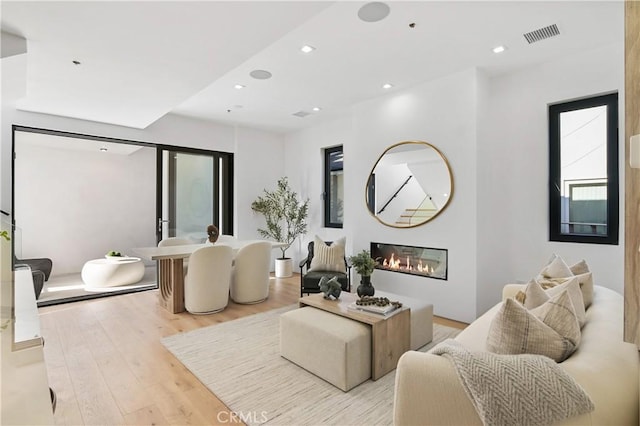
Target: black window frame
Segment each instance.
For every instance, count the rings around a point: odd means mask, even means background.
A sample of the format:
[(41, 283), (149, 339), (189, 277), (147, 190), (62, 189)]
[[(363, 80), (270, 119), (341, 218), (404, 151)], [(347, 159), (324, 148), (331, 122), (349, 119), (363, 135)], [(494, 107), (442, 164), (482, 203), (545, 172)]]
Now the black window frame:
[[(331, 202), (330, 204), (331, 196), (331, 156), (336, 153), (342, 153), (344, 156), (343, 146), (341, 145), (336, 146), (324, 149), (324, 189), (323, 193), (324, 209), (324, 227), (331, 228), (343, 228), (343, 223), (331, 221)], [(344, 162), (342, 168), (333, 170), (344, 170)]]
[[(619, 245), (619, 146), (618, 129), (619, 124), (618, 105), (618, 93), (610, 93), (610, 94), (595, 96), (573, 101), (554, 104), (548, 106), (549, 132), (549, 241)], [(565, 233), (561, 232), (561, 206), (562, 202), (561, 189), (561, 148), (560, 119), (561, 113), (594, 107), (607, 105), (607, 220), (607, 231), (605, 235), (592, 235)]]

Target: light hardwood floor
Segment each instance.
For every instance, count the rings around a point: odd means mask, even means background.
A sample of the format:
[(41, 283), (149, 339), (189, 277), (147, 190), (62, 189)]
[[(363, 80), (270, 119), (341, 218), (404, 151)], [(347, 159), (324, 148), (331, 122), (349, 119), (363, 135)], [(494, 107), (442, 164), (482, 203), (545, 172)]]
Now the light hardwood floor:
[[(207, 425), (228, 424), (231, 417), (228, 408), (203, 385), (171, 354), (160, 343), (160, 338), (296, 303), (299, 296), (299, 275), (295, 274), (289, 279), (271, 279), (269, 300), (253, 305), (239, 305), (231, 302), (225, 310), (214, 315), (196, 316), (188, 313), (172, 314), (157, 305), (157, 290), (42, 308), (39, 309), (42, 329), (45, 340), (45, 356), (50, 385), (58, 395), (57, 407), (54, 417), (56, 424), (81, 425), (162, 425)], [(435, 317), (434, 322), (463, 329), (465, 324)]]

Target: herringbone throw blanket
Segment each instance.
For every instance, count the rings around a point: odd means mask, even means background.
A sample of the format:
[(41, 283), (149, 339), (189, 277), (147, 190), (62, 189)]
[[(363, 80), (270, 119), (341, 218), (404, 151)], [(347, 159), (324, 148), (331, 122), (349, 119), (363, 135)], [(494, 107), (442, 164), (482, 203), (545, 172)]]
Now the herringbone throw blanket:
[(483, 423), (490, 426), (535, 425), (547, 425), (573, 416), (591, 412), (594, 408), (592, 401), (580, 385), (551, 359), (540, 355), (500, 355), (488, 352), (469, 352), (456, 340), (448, 339), (432, 349), (430, 353), (437, 355), (444, 355), (452, 361), (465, 390), (472, 401)]

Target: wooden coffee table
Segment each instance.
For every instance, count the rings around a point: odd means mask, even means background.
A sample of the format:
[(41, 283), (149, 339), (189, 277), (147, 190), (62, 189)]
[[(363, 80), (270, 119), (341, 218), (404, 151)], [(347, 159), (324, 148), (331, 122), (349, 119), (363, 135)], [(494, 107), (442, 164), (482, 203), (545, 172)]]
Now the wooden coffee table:
[(395, 369), (400, 356), (410, 348), (410, 309), (404, 306), (387, 316), (350, 310), (347, 306), (359, 299), (357, 295), (350, 293), (342, 292), (339, 300), (328, 300), (324, 298), (322, 293), (315, 294), (300, 298), (299, 303), (300, 307), (309, 306), (351, 319), (371, 326), (372, 346), (371, 360), (372, 370), (372, 379), (376, 380)]

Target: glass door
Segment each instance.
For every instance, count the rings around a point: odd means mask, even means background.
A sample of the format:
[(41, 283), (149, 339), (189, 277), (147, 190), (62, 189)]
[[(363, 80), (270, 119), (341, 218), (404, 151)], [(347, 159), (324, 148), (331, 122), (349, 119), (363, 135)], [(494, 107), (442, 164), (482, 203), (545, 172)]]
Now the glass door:
[(208, 225), (213, 224), (217, 226), (221, 233), (232, 234), (232, 219), (233, 215), (232, 198), (233, 189), (232, 184), (232, 154), (177, 148), (159, 148), (158, 162), (159, 166), (158, 175), (160, 180), (157, 232), (158, 241), (171, 237), (185, 238), (195, 243), (205, 242), (207, 237), (206, 229)]

